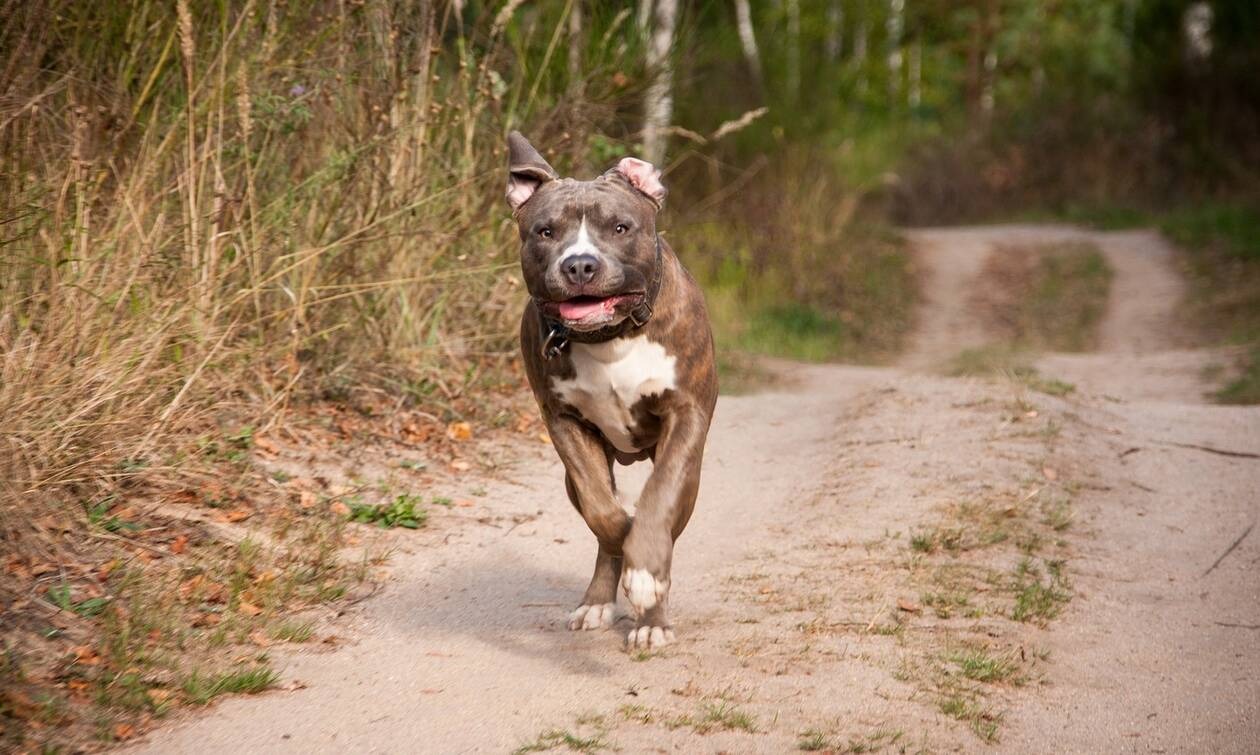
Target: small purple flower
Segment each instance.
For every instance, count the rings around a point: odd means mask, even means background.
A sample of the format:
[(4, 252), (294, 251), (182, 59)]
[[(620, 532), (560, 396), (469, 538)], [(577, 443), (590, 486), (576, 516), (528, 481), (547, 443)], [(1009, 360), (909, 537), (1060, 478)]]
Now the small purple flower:
[(306, 93), (306, 87), (300, 84), (294, 84), (289, 91), (289, 94), (294, 97), (299, 97)]

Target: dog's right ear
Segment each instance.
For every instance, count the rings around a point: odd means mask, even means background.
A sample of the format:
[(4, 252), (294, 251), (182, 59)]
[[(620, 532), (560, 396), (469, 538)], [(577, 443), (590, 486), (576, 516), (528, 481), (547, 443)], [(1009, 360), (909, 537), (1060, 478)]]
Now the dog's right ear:
[(542, 184), (558, 178), (558, 174), (545, 160), (523, 135), (516, 131), (511, 131), (508, 136), (509, 170), (506, 194), (507, 201), (514, 212), (529, 199)]

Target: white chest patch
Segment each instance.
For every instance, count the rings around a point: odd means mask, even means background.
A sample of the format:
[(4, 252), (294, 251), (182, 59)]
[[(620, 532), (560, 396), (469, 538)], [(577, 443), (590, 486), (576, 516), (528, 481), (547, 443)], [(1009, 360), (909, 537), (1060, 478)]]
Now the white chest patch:
[(572, 343), (570, 347), (575, 374), (571, 379), (552, 378), (552, 390), (567, 404), (577, 409), (584, 418), (597, 426), (616, 449), (628, 453), (640, 450), (634, 446), (633, 433), (636, 428), (631, 410), (641, 399), (675, 388), (675, 357), (669, 355), (661, 344), (651, 341), (645, 336), (621, 338), (594, 344)]

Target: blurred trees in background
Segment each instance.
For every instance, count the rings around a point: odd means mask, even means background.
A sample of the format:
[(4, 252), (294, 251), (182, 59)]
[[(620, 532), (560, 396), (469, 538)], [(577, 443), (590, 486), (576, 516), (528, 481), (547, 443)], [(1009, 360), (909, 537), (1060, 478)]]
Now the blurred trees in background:
[(504, 133), (524, 129), (559, 169), (589, 176), (624, 154), (643, 151), (666, 167), (672, 191), (665, 224), (707, 286), (723, 343), (776, 350), (801, 333), (821, 335), (790, 354), (853, 358), (890, 353), (907, 326), (914, 295), (907, 257), (881, 222), (947, 222), (1094, 203), (1155, 204), (1222, 194), (1255, 198), (1260, 120), (1260, 6), (1252, 0), (642, 0), (627, 4), (578, 0), (148, 0), (105, 2), (0, 0), (0, 418), (22, 432), (0, 437), (0, 495), (62, 485), (108, 485), (178, 444), (179, 433), (228, 403), (274, 414), (295, 394), (339, 396), (359, 384), (379, 385), (451, 417), (471, 410), (470, 393), (500, 380), (511, 357), (521, 294), (513, 231), (502, 202)]

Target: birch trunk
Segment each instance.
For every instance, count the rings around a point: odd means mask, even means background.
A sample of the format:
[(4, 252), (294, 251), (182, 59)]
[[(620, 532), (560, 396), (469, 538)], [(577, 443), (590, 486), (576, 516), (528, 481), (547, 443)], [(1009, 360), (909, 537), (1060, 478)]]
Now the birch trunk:
[(904, 12), (905, 0), (889, 0), (889, 8), (886, 26), (888, 42), (887, 62), (888, 68), (888, 90), (890, 104), (895, 105), (899, 102), (902, 80), (902, 66), (903, 62), (902, 41), (902, 36), (904, 25)]
[(568, 94), (572, 100), (581, 100), (584, 88), (584, 82), (582, 77), (583, 25), (582, 3), (578, 0), (573, 0), (568, 20), (569, 47), (568, 52)]
[(909, 84), (907, 100), (910, 109), (917, 109), (922, 103), (922, 43), (921, 39), (916, 38), (912, 43), (909, 49)]
[(760, 57), (750, 10), (749, 0), (733, 0), (736, 12), (737, 29), (744, 56), (751, 73), (759, 88), (762, 84), (762, 71)]
[(868, 44), (868, 20), (864, 14), (857, 23), (855, 31), (853, 56), (852, 65), (857, 69), (858, 75), (857, 87), (859, 95), (865, 95), (868, 88), (868, 73), (867, 66)]
[(663, 167), (666, 154), (666, 146), (671, 119), (673, 98), (672, 87), (673, 68), (670, 55), (673, 42), (678, 0), (656, 0), (653, 27), (651, 31), (647, 53), (647, 64), (652, 77), (651, 82), (645, 94), (644, 139), (645, 158), (655, 165)]
[(841, 0), (831, 0), (827, 12), (827, 34), (825, 44), (825, 52), (828, 63), (834, 63), (839, 60), (843, 53), (844, 12)]
[(801, 74), (801, 13), (799, 0), (786, 0), (786, 8), (788, 35), (787, 81), (786, 86), (789, 102), (797, 104), (799, 97)]

